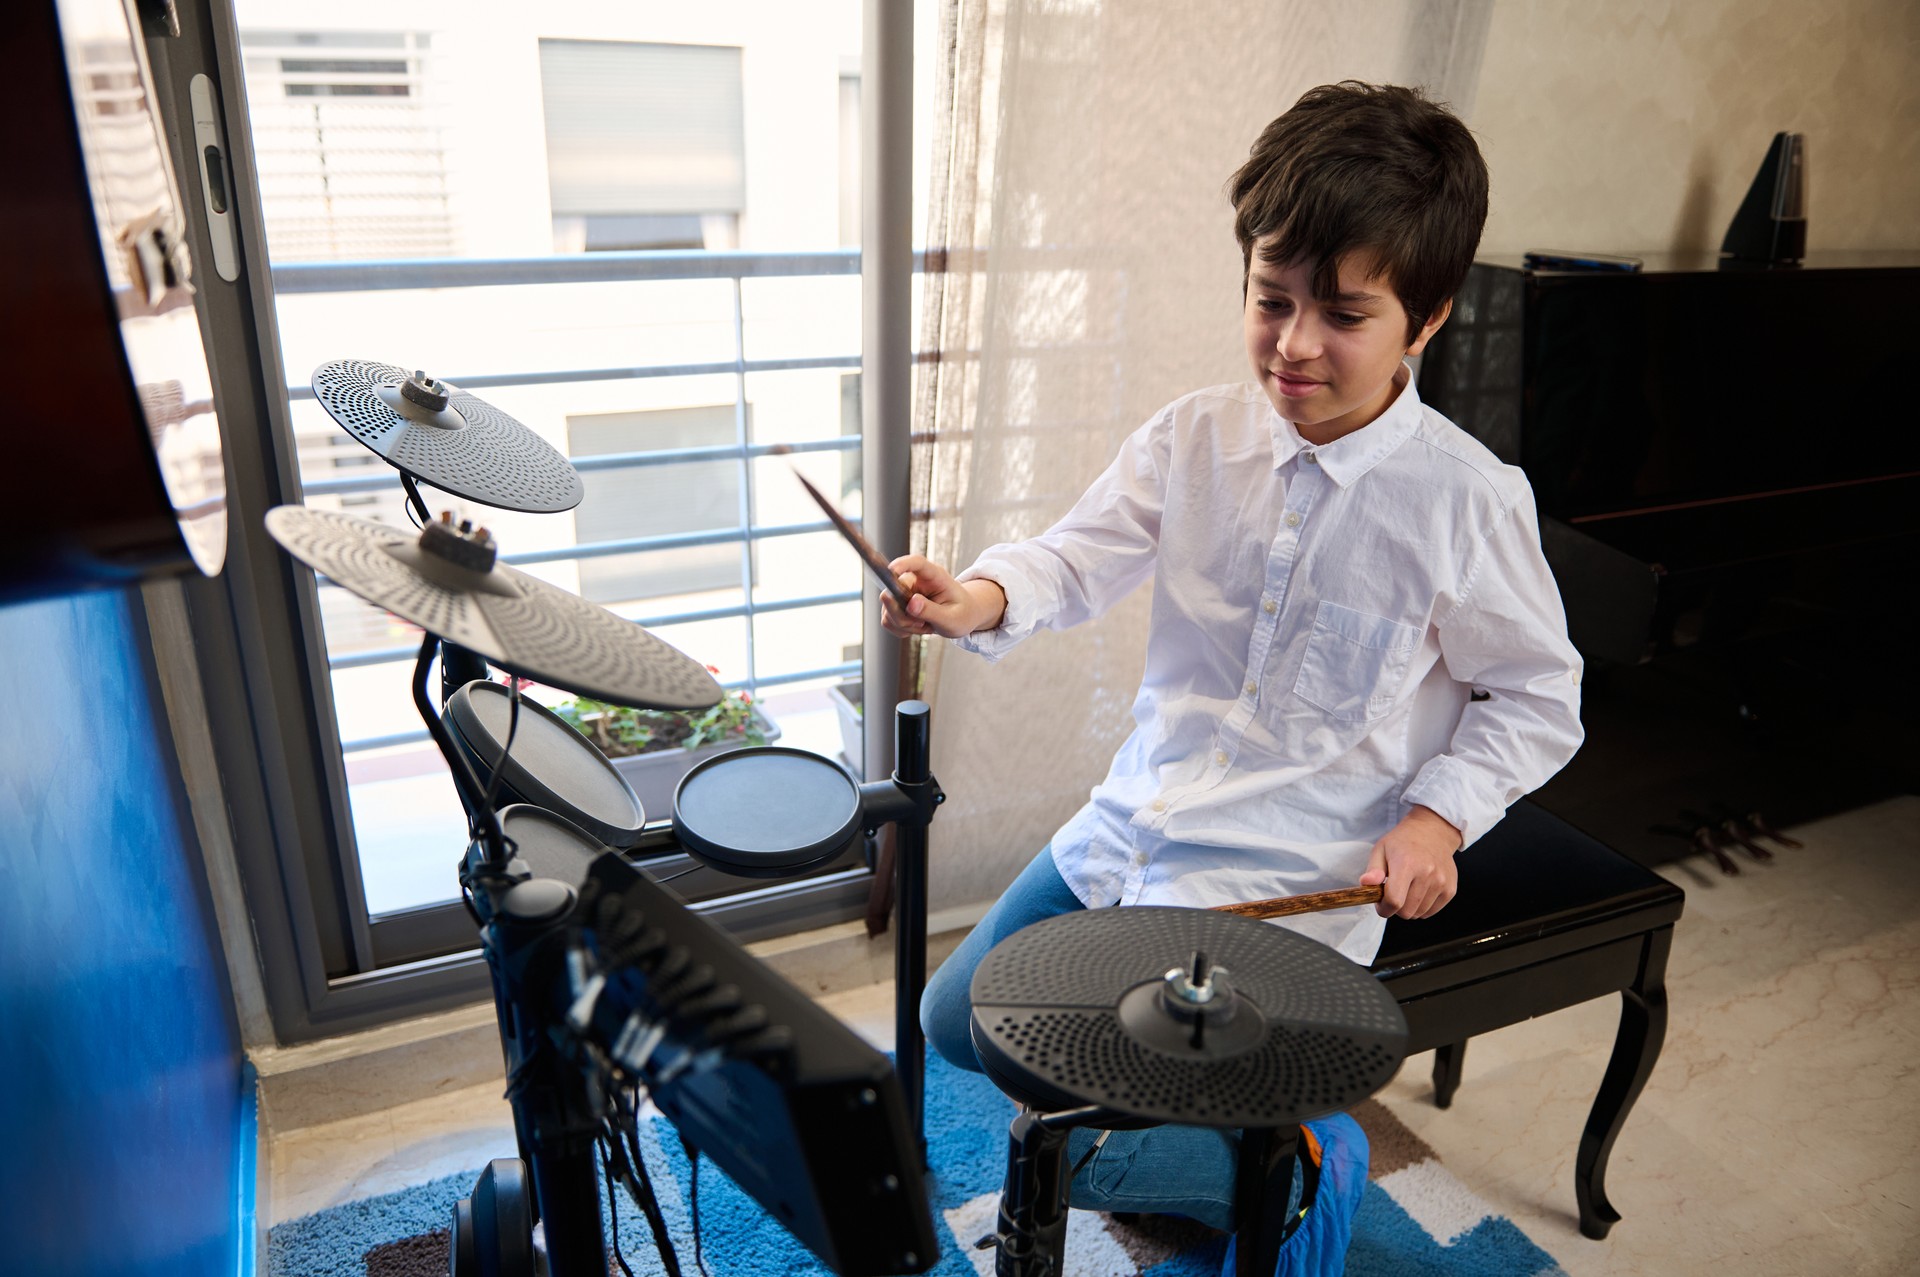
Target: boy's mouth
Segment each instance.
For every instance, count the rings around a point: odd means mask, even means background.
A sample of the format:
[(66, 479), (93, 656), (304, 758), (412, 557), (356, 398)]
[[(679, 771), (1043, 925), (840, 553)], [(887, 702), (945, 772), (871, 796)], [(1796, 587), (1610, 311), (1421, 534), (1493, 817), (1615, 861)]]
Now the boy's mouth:
[(1324, 383), (1319, 381), (1300, 377), (1282, 372), (1274, 372), (1273, 375), (1280, 392), (1287, 397), (1296, 398), (1305, 397), (1320, 388)]

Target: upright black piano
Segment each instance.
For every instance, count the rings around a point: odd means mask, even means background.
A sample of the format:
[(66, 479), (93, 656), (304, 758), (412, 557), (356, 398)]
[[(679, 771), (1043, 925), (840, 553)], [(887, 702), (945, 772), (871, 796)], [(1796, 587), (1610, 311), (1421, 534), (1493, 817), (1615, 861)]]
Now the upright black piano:
[(1567, 771), (1536, 796), (1543, 805), (1643, 861), (1686, 853), (1679, 834), (1717, 807), (1765, 807), (1777, 822), (1810, 818), (1920, 786), (1920, 679), (1913, 668), (1920, 595), (1920, 404), (1914, 400), (1920, 338), (1920, 251), (1815, 254), (1794, 268), (1724, 268), (1714, 256), (1649, 256), (1638, 273), (1529, 270), (1518, 257), (1480, 260), (1420, 364), (1421, 396), (1529, 476), (1542, 519), (1542, 541), (1589, 672), (1583, 706), (1589, 742)]
[(1631, 659), (1703, 636), (1685, 629), (1688, 604), (1723, 588), (1772, 591), (1764, 563), (1777, 574), (1870, 562), (1905, 570), (1904, 594), (1914, 585), (1912, 552), (1920, 532), (1920, 404), (1915, 401), (1920, 335), (1920, 252), (1820, 253), (1796, 268), (1722, 268), (1711, 255), (1650, 257), (1638, 273), (1530, 270), (1517, 259), (1487, 258), (1474, 265), (1451, 318), (1430, 343), (1420, 370), (1421, 396), (1529, 476), (1577, 640), (1591, 659)]

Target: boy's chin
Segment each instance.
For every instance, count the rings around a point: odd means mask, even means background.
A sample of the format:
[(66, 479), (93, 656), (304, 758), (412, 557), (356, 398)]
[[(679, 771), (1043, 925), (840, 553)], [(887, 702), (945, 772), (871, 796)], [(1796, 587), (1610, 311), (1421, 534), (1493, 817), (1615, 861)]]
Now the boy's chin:
[(1297, 397), (1284, 395), (1270, 383), (1266, 388), (1267, 397), (1279, 415), (1299, 427), (1310, 427), (1331, 419), (1335, 414), (1317, 401), (1325, 397), (1323, 393)]

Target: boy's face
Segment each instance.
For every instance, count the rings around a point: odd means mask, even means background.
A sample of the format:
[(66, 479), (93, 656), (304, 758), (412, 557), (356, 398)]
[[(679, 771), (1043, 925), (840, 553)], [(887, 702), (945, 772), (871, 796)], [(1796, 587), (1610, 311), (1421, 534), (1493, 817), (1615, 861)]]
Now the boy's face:
[(1243, 327), (1252, 368), (1272, 404), (1310, 442), (1324, 445), (1371, 422), (1389, 406), (1395, 396), (1394, 379), (1404, 357), (1420, 353), (1451, 307), (1444, 303), (1407, 344), (1408, 315), (1385, 276), (1369, 278), (1370, 257), (1352, 252), (1339, 262), (1337, 294), (1323, 302), (1312, 295), (1310, 263), (1273, 264), (1261, 261), (1259, 241), (1255, 243), (1244, 303)]

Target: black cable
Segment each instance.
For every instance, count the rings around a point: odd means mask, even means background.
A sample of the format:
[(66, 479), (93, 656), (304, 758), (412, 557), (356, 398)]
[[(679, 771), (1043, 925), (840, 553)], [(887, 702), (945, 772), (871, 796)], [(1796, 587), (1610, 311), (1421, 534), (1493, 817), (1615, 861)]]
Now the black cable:
[(625, 1277), (633, 1277), (632, 1270), (625, 1260), (622, 1251), (619, 1233), (619, 1214), (618, 1199), (615, 1192), (610, 1157), (606, 1144), (602, 1140), (600, 1151), (611, 1222), (612, 1247), (615, 1260)]
[(681, 1271), (676, 1251), (664, 1215), (660, 1210), (650, 1174), (637, 1136), (638, 1104), (636, 1089), (633, 1098), (622, 1105), (622, 1121), (619, 1128), (628, 1146), (628, 1160), (632, 1176), (641, 1191), (635, 1192), (635, 1185), (629, 1184), (629, 1192), (641, 1207), (654, 1238), (656, 1248), (668, 1277), (681, 1277)]
[(465, 876), (465, 865), (463, 860), (459, 883), (462, 894), (462, 901), (470, 918), (477, 928), (485, 929), (486, 923), (479, 910)]
[[(483, 809), (490, 812), (494, 810), (494, 802), (517, 731), (521, 695), (518, 681), (509, 675), (510, 701), (509, 729), (498, 760), (493, 767), (482, 800)], [(470, 836), (478, 837), (479, 833), (478, 827), (470, 827)]]
[(1097, 1136), (1085, 1153), (1076, 1161), (1067, 1176), (1069, 1182), (1076, 1178), (1079, 1174), (1093, 1159), (1103, 1146), (1112, 1131), (1103, 1129)]
[(703, 1277), (711, 1277), (704, 1262), (699, 1211), (699, 1181), (700, 1159), (699, 1150), (683, 1139), (683, 1147), (688, 1155), (691, 1166), (690, 1179), (689, 1204), (696, 1265)]

